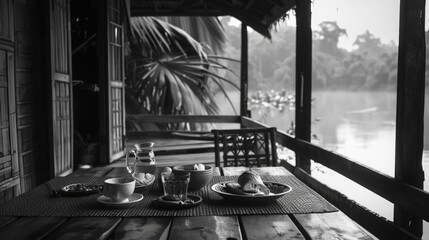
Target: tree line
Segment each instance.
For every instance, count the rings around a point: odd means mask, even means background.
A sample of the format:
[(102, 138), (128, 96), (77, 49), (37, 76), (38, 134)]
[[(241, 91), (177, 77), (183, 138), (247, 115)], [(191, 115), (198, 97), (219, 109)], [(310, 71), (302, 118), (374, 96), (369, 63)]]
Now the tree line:
[[(347, 31), (339, 26), (336, 22), (326, 21), (319, 24), (318, 30), (313, 29), (312, 66), (312, 79), (313, 89), (370, 90), (396, 90), (397, 70), (398, 46), (393, 42), (384, 45), (378, 38), (368, 31), (361, 34), (356, 37), (353, 50), (349, 51), (338, 47), (339, 38), (347, 35)], [(265, 38), (253, 31), (248, 31), (249, 61), (249, 91), (277, 89), (286, 89), (291, 92), (295, 87), (295, 61), (296, 31), (295, 27), (287, 26), (280, 26), (273, 31), (271, 40)], [(226, 52), (230, 58), (240, 59), (241, 40), (241, 27), (228, 25), (229, 18), (222, 18), (222, 22), (228, 37)], [(237, 62), (228, 66), (239, 73), (240, 66)], [(426, 86), (429, 86), (429, 76), (426, 75)], [(235, 78), (230, 76), (231, 80)]]

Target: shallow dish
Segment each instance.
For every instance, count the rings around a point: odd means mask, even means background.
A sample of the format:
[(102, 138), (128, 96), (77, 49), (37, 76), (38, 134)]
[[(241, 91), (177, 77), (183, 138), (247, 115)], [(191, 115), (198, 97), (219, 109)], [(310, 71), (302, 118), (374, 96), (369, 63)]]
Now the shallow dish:
[(115, 208), (128, 208), (134, 206), (143, 199), (143, 195), (138, 193), (133, 193), (128, 199), (128, 201), (124, 202), (112, 202), (110, 198), (104, 195), (98, 197), (97, 201), (103, 205), (108, 207)]
[(232, 193), (227, 190), (226, 185), (228, 183), (236, 183), (232, 181), (227, 181), (218, 183), (211, 186), (212, 190), (217, 193), (224, 198), (236, 202), (250, 204), (265, 204), (275, 202), (279, 198), (290, 192), (292, 189), (291, 187), (285, 184), (281, 183), (268, 181), (263, 181), (270, 191), (269, 195), (239, 194)]
[(82, 183), (76, 183), (68, 185), (67, 185), (61, 188), (60, 191), (61, 195), (68, 196), (83, 196), (93, 194), (98, 192), (102, 190), (102, 186), (98, 185), (89, 185)]
[(183, 202), (181, 201), (177, 201), (165, 200), (164, 197), (166, 196), (161, 196), (154, 200), (154, 203), (158, 206), (162, 208), (173, 209), (184, 209), (194, 207), (200, 205), (202, 201), (201, 197), (197, 195), (188, 194), (187, 196), (187, 200)]

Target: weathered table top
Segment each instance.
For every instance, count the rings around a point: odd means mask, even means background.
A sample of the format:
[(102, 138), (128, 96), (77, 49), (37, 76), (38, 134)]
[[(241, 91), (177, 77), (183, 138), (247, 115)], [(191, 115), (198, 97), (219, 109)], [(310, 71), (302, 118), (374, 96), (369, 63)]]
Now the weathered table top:
[[(172, 217), (24, 217), (0, 216), (0, 239), (7, 239), (374, 239), (371, 235), (341, 212), (337, 211), (328, 213), (291, 214), (261, 215), (198, 216)], [(116, 169), (108, 168), (94, 168), (87, 170), (79, 170), (72, 174), (79, 176), (95, 176), (102, 177), (114, 173)], [(284, 167), (264, 167), (255, 169), (262, 175), (291, 175)], [(228, 167), (220, 170), (216, 169), (215, 174), (221, 174), (225, 176), (232, 176), (241, 174), (245, 169), (244, 167)]]

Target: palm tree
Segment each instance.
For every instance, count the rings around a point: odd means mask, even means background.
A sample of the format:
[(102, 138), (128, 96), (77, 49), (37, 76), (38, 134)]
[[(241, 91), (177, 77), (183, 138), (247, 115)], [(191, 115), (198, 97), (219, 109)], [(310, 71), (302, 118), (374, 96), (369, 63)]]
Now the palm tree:
[[(127, 113), (175, 114), (196, 115), (212, 115), (217, 113), (219, 109), (215, 101), (214, 95), (215, 89), (224, 93), (227, 99), (231, 102), (223, 88), (224, 82), (232, 85), (238, 89), (236, 84), (222, 76), (218, 71), (230, 71), (220, 60), (233, 60), (225, 58), (213, 56), (207, 54), (220, 46), (211, 49), (195, 40), (183, 30), (154, 17), (139, 17), (131, 19), (131, 33), (129, 41), (130, 52), (127, 56)], [(193, 124), (188, 126), (168, 124), (157, 126), (163, 129), (176, 130), (180, 129), (197, 130), (205, 130), (208, 126)]]

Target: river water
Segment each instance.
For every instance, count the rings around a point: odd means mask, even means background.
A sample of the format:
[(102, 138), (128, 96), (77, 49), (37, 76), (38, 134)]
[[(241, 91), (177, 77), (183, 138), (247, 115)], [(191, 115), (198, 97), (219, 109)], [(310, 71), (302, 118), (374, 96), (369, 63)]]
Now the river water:
[[(395, 151), (396, 92), (361, 92), (339, 91), (321, 91), (313, 93), (312, 119), (314, 119), (312, 126), (312, 133), (314, 137), (312, 142), (371, 168), (393, 177), (394, 173)], [(322, 182), (346, 195), (369, 209), (390, 220), (393, 220), (393, 204), (337, 173), (317, 164), (312, 165), (312, 175)], [(294, 108), (278, 109), (268, 105), (259, 105), (251, 108), (252, 118), (282, 130), (287, 131), (294, 120)], [(425, 179), (429, 179), (429, 127), (425, 127), (425, 139), (422, 165), (425, 172)], [(426, 93), (425, 108), (425, 126), (429, 126), (429, 93)], [(429, 239), (429, 224), (424, 222), (424, 239)], [(231, 108), (223, 107), (223, 114), (232, 114)], [(238, 103), (238, 94), (231, 95), (233, 102)], [(424, 189), (429, 192), (429, 184), (425, 181)]]

